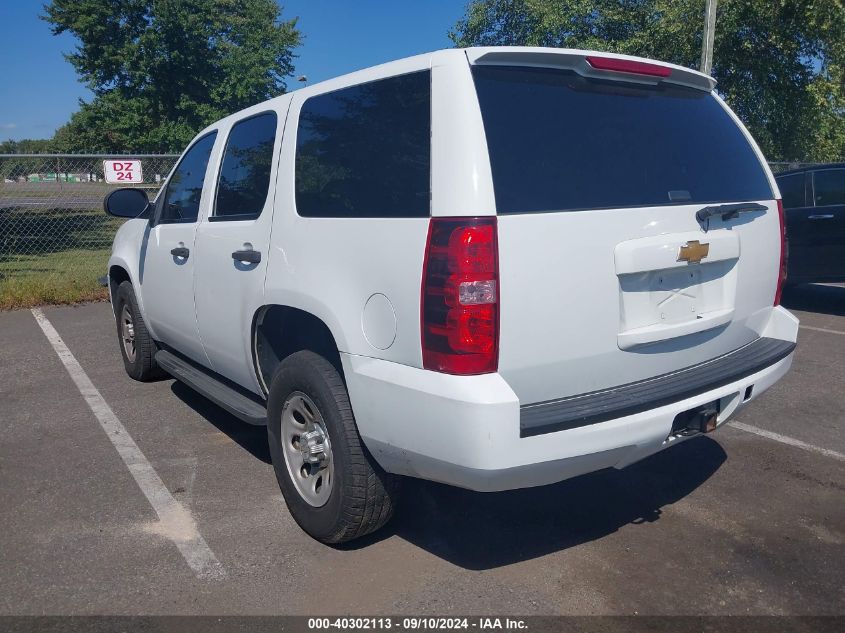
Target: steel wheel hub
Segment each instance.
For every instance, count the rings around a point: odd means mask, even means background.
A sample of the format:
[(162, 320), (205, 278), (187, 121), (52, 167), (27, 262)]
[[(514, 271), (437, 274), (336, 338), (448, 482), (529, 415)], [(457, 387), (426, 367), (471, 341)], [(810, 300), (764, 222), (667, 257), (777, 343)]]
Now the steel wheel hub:
[(300, 436), (299, 441), (299, 448), (302, 458), (303, 463), (314, 465), (319, 465), (328, 459), (325, 450), (325, 443), (326, 439), (321, 429), (318, 427), (311, 431)]
[(303, 392), (292, 392), (282, 407), (281, 434), (280, 440), (287, 469), (298, 493), (310, 506), (319, 507), (328, 502), (333, 482), (333, 463), (331, 445), (323, 417), (313, 401)]
[(134, 321), (131, 311), (128, 305), (124, 304), (121, 312), (120, 321), (121, 338), (125, 353), (130, 362), (135, 362), (136, 352)]

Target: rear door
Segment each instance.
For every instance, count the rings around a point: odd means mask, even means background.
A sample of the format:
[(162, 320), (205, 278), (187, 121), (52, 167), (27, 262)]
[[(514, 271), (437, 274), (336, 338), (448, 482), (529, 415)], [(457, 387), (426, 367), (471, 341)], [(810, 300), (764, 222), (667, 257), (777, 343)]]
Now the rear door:
[(813, 209), (808, 213), (807, 220), (811, 227), (810, 231), (812, 248), (812, 255), (815, 262), (816, 276), (819, 281), (837, 281), (845, 278), (845, 168), (816, 169), (812, 174)]
[[(500, 272), (500, 371), (524, 404), (603, 389), (674, 371), (725, 354), (755, 340), (771, 309), (779, 273), (780, 225), (771, 182), (758, 153), (729, 110), (708, 90), (663, 80), (671, 71), (649, 74), (611, 72), (605, 77), (592, 66), (587, 77), (578, 72), (576, 68), (535, 67), (477, 63), (472, 70), (486, 134), (498, 217)], [(764, 209), (723, 220), (720, 215), (699, 223), (695, 212), (707, 206), (738, 202), (759, 203)]]
[(210, 213), (198, 228), (196, 243), (197, 266), (194, 292), (200, 336), (213, 370), (246, 388), (261, 393), (254, 371), (250, 346), (253, 314), (263, 305), (265, 273), (268, 259), (276, 174), (284, 117), (273, 110), (250, 114), (232, 123), (228, 131), (221, 129), (221, 134), (227, 134), (221, 160), (213, 177), (216, 183)]

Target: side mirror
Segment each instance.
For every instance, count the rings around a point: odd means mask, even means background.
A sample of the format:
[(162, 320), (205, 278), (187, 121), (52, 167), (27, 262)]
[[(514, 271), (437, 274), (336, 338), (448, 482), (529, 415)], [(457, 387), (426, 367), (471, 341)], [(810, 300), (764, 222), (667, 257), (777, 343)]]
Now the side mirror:
[(104, 199), (104, 208), (105, 212), (112, 216), (124, 218), (136, 218), (145, 217), (150, 207), (147, 193), (143, 190), (135, 188), (121, 188), (110, 192)]

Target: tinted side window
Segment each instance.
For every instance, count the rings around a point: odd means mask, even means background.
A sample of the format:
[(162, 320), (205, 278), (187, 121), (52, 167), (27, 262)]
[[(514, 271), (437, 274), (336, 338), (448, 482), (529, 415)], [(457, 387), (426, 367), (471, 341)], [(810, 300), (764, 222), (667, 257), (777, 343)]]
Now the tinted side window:
[(216, 131), (198, 140), (182, 158), (170, 178), (164, 196), (162, 211), (158, 223), (193, 222), (197, 219), (202, 191), (206, 170), (211, 152), (216, 138)]
[(238, 122), (231, 129), (223, 156), (218, 183), (214, 216), (235, 219), (246, 219), (258, 217), (263, 209), (268, 195), (277, 123), (276, 113), (268, 112)]
[(559, 69), (476, 65), (472, 70), (481, 109), (490, 157), (498, 213), (516, 213), (761, 200), (772, 199), (772, 192), (763, 166), (740, 129), (711, 93), (670, 84), (648, 85), (590, 79)]
[(315, 217), (424, 217), (429, 215), (430, 182), (430, 73), (426, 71), (376, 81), (309, 98), (302, 107), (299, 119), (295, 165), (297, 211), (300, 215)]
[(801, 173), (778, 177), (776, 180), (782, 196), (784, 208), (793, 208), (805, 206), (805, 173)]
[(814, 172), (814, 184), (815, 206), (823, 206), (841, 204), (845, 204), (845, 169), (828, 169)]

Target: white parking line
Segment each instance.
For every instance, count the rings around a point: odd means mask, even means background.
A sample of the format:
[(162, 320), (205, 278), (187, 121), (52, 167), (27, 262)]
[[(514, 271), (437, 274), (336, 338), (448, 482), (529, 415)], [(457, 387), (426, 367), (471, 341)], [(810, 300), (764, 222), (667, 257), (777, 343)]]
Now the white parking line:
[(798, 329), (804, 329), (821, 332), (840, 335), (845, 335), (845, 331), (842, 331), (824, 328), (816, 327), (812, 326), (800, 325)]
[(32, 313), (86, 402), (159, 518), (159, 524), (155, 532), (166, 536), (172, 540), (198, 578), (217, 579), (225, 577), (225, 570), (200, 533), (190, 512), (173, 498), (161, 479), (85, 372), (50, 322), (39, 308), (33, 308)]
[(815, 452), (840, 461), (845, 461), (845, 454), (832, 450), (816, 446), (791, 437), (772, 432), (755, 426), (736, 421), (732, 421), (725, 423), (730, 427), (770, 439), (785, 444), (811, 452)]

